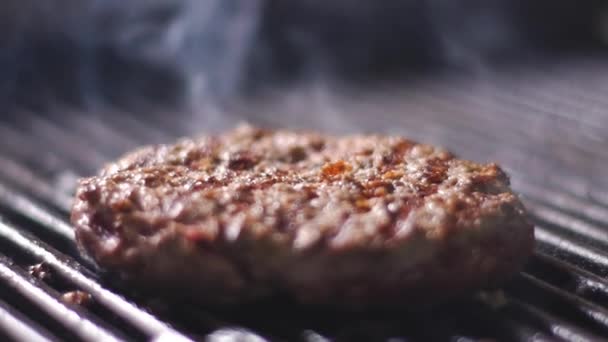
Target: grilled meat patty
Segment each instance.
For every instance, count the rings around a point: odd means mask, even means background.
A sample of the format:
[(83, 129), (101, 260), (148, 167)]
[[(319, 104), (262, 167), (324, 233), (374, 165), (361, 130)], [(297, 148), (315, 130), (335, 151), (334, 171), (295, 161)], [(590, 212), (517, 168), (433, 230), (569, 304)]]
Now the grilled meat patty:
[(175, 144), (142, 148), (105, 167), (98, 176), (80, 180), (72, 215), (79, 247), (103, 268), (114, 271), (143, 289), (209, 304), (237, 304), (285, 294), (301, 303), (352, 308), (433, 304), (494, 284), (517, 272), (533, 249), (533, 229), (517, 196), (510, 190), (508, 177), (496, 164), (484, 165), (457, 159), (444, 150), (398, 137), (370, 135), (336, 137), (309, 132), (263, 130), (249, 126), (241, 126), (223, 134), (179, 141)]

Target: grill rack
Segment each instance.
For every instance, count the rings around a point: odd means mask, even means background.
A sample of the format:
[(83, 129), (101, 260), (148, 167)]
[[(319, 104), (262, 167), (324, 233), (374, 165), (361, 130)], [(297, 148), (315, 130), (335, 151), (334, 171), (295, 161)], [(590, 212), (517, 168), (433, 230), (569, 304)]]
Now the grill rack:
[[(593, 341), (608, 337), (608, 231), (608, 183), (601, 172), (608, 164), (608, 153), (602, 148), (608, 141), (608, 112), (603, 95), (608, 88), (608, 66), (596, 63), (580, 63), (576, 67), (558, 66), (522, 73), (484, 75), (483, 79), (449, 78), (440, 82), (424, 82), (411, 86), (383, 88), (363, 94), (355, 90), (328, 93), (324, 86), (301, 89), (277, 100), (230, 108), (235, 115), (212, 118), (192, 114), (180, 116), (148, 111), (145, 120), (129, 112), (111, 110), (109, 114), (85, 116), (68, 108), (55, 108), (52, 114), (22, 110), (0, 124), (0, 287), (7, 296), (0, 303), (0, 330), (8, 337), (19, 340), (136, 340), (175, 341), (192, 339), (227, 340), (295, 340), (318, 341), (367, 337), (388, 340), (542, 340)], [(288, 322), (273, 327), (272, 317), (260, 320), (186, 307), (167, 313), (99, 277), (73, 247), (71, 228), (66, 220), (70, 202), (69, 184), (78, 175), (91, 174), (104, 162), (143, 143), (169, 142), (178, 136), (194, 133), (174, 123), (181, 121), (198, 122), (206, 129), (229, 125), (245, 116), (254, 122), (283, 126), (327, 128), (337, 131), (379, 131), (404, 134), (420, 140), (444, 145), (462, 156), (478, 160), (499, 160), (507, 169), (533, 217), (536, 227), (537, 251), (523, 272), (504, 287), (505, 302), (496, 307), (492, 300), (472, 298), (438, 312), (418, 316), (333, 318), (329, 316), (311, 320), (296, 312), (285, 314)], [(86, 291), (95, 298), (92, 308), (70, 305), (61, 300), (61, 292), (76, 289)], [(57, 283), (37, 279), (27, 272), (28, 265), (44, 262), (61, 281)], [(313, 109), (301, 103), (318, 105)]]

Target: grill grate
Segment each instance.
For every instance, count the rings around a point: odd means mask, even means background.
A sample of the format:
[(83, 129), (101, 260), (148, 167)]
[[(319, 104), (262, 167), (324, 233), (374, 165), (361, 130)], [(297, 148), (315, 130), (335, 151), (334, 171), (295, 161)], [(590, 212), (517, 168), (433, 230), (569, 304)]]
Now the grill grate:
[[(0, 124), (0, 288), (11, 295), (0, 302), (0, 330), (8, 337), (27, 341), (154, 339), (162, 342), (206, 338), (213, 340), (293, 340), (322, 341), (330, 339), (441, 340), (471, 341), (484, 339), (588, 341), (608, 336), (608, 219), (608, 182), (605, 178), (608, 154), (604, 147), (608, 142), (608, 111), (603, 95), (608, 89), (608, 66), (596, 63), (580, 63), (577, 67), (559, 66), (522, 73), (484, 74), (483, 78), (449, 78), (440, 82), (423, 82), (413, 86), (383, 87), (375, 91), (346, 90), (340, 92), (321, 86), (312, 86), (279, 96), (261, 96), (262, 101), (231, 108), (232, 116), (150, 113), (145, 118), (111, 109), (103, 115), (86, 115), (58, 106), (53, 113), (22, 111)], [(280, 327), (270, 317), (241, 313), (207, 312), (200, 308), (166, 308), (142, 299), (98, 276), (73, 247), (73, 234), (67, 219), (74, 177), (92, 173), (103, 163), (140, 144), (168, 142), (178, 136), (195, 133), (176, 124), (189, 121), (199, 129), (211, 130), (229, 125), (244, 117), (261, 124), (329, 129), (335, 131), (378, 131), (404, 134), (423, 141), (441, 144), (470, 159), (500, 161), (512, 176), (514, 187), (520, 191), (536, 223), (537, 251), (523, 272), (504, 287), (504, 298), (481, 295), (433, 313), (426, 313), (413, 317), (402, 314), (334, 318), (329, 312), (313, 317), (298, 310), (282, 312)], [(95, 301), (88, 307), (62, 302), (61, 292), (78, 289), (90, 293)], [(52, 269), (55, 281), (37, 279), (26, 271), (27, 266), (42, 262)]]

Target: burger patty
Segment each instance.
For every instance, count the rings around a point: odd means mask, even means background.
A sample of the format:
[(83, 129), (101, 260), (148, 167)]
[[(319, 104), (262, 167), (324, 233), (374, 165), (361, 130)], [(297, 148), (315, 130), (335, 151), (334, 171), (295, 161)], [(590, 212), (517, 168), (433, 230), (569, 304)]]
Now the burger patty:
[(98, 176), (80, 180), (72, 213), (78, 247), (102, 268), (112, 271), (139, 288), (206, 304), (238, 304), (284, 295), (304, 304), (356, 308), (427, 305), (437, 303), (495, 284), (516, 273), (531, 253), (534, 245), (533, 228), (519, 199), (510, 189), (507, 175), (495, 164), (479, 164), (455, 158), (443, 149), (414, 142), (401, 137), (375, 135), (339, 136), (283, 130), (271, 131), (244, 125), (222, 134), (182, 140), (173, 145), (144, 147), (105, 167)]

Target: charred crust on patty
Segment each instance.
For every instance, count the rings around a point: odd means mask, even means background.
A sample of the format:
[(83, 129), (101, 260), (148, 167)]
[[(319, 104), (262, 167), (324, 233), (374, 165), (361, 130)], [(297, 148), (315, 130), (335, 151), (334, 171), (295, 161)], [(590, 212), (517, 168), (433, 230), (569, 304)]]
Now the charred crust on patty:
[(302, 303), (354, 308), (425, 305), (444, 301), (500, 282), (518, 271), (534, 248), (533, 228), (519, 199), (510, 189), (508, 176), (495, 164), (483, 164), (457, 159), (445, 150), (399, 137), (375, 135), (332, 136), (311, 132), (261, 129), (244, 125), (222, 134), (182, 140), (173, 145), (162, 145), (141, 148), (106, 166), (98, 175), (80, 181), (71, 218), (75, 228), (78, 247), (101, 267), (118, 273), (141, 288), (210, 304), (236, 304), (268, 298), (278, 293), (285, 294)]

